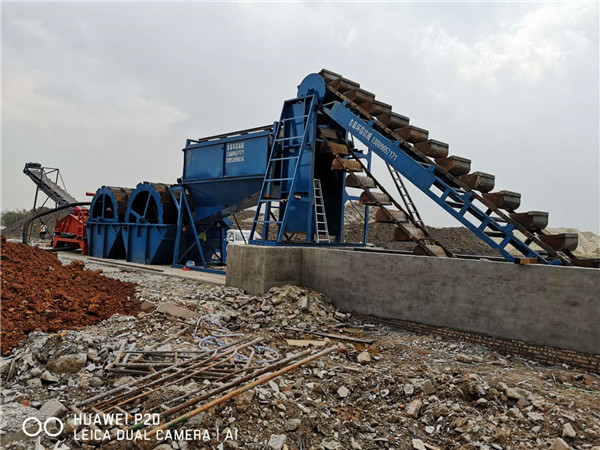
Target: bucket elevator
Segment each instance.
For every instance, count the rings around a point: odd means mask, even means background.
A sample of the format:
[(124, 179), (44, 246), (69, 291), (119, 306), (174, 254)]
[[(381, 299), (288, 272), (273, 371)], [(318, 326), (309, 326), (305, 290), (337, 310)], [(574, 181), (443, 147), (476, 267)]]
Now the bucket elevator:
[[(298, 87), (297, 96), (284, 102), (279, 120), (271, 125), (197, 139), (188, 139), (183, 150), (183, 175), (174, 185), (142, 182), (134, 189), (104, 187), (98, 190), (92, 204), (88, 228), (90, 254), (102, 257), (123, 257), (130, 261), (148, 264), (170, 263), (174, 266), (219, 272), (226, 263), (227, 231), (234, 227), (235, 213), (254, 207), (255, 211), (249, 238), (250, 243), (260, 245), (288, 245), (359, 246), (368, 243), (371, 208), (375, 208), (375, 221), (395, 223), (394, 239), (414, 242), (414, 254), (438, 257), (456, 257), (430, 234), (406, 188), (406, 179), (509, 262), (593, 266), (597, 261), (580, 259), (571, 253), (577, 247), (577, 234), (548, 235), (544, 231), (549, 217), (544, 211), (516, 212), (520, 204), (520, 194), (509, 191), (493, 192), (495, 176), (481, 172), (472, 172), (470, 159), (449, 155), (449, 145), (430, 138), (427, 130), (410, 125), (408, 118), (393, 111), (390, 105), (375, 99), (375, 95), (340, 75), (325, 69), (305, 78)], [(349, 243), (344, 241), (344, 218), (348, 207), (356, 208), (364, 224), (363, 242)], [(373, 157), (383, 159), (396, 188), (397, 201), (370, 170)]]

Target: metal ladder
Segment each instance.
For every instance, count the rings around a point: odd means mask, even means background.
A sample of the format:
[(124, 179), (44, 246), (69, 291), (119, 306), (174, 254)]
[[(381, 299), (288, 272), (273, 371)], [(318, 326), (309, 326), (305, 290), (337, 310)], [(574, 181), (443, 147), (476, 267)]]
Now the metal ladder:
[(313, 179), (314, 197), (314, 207), (316, 226), (316, 243), (326, 242), (329, 243), (330, 239), (325, 208), (320, 179)]
[(413, 222), (419, 225), (422, 230), (428, 235), (430, 234), (427, 228), (418, 211), (418, 210), (406, 188), (401, 176), (399, 172), (389, 164), (387, 164), (387, 167), (393, 180), (406, 208), (407, 212), (411, 218)]
[[(306, 97), (288, 100), (284, 104), (280, 120), (275, 127), (273, 142), (252, 226), (249, 240), (251, 244), (260, 223), (263, 227), (263, 238), (267, 239), (270, 225), (275, 225), (277, 229), (277, 242), (282, 242), (284, 237), (288, 238), (286, 232), (287, 204), (294, 194), (300, 163), (300, 159), (307, 147), (308, 125), (314, 117), (314, 95)], [(293, 105), (301, 105), (303, 114), (298, 114)], [(259, 218), (261, 210), (264, 205), (264, 212), (263, 219)], [(288, 170), (284, 170), (284, 165), (290, 166)], [(276, 216), (272, 210), (278, 211)]]

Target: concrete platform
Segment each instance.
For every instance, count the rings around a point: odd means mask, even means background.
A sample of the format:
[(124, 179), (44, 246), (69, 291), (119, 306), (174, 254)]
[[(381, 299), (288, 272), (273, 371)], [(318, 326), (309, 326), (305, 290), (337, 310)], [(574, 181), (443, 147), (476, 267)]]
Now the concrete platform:
[(124, 260), (114, 259), (107, 259), (93, 258), (73, 252), (61, 252), (57, 254), (62, 258), (70, 260), (83, 260), (93, 264), (104, 265), (112, 267), (119, 267), (124, 269), (184, 279), (198, 281), (209, 284), (224, 285), (226, 280), (225, 275), (196, 271), (194, 270), (186, 271), (166, 265), (150, 265), (146, 266), (128, 262)]
[(325, 294), (341, 310), (384, 318), (398, 319), (474, 332), (500, 338), (516, 339), (530, 343), (600, 355), (600, 270), (583, 268), (531, 265), (519, 265), (502, 262), (426, 257), (409, 255), (309, 247), (246, 246), (231, 246), (228, 252), (227, 285), (244, 289), (251, 294), (262, 294), (274, 286), (294, 284), (312, 288)]

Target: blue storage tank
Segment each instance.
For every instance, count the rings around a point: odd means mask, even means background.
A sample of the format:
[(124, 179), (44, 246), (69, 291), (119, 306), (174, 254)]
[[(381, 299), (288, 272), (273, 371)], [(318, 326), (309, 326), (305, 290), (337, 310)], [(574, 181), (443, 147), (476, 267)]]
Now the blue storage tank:
[(267, 165), (273, 130), (272, 125), (227, 134), (209, 137), (198, 140), (188, 140), (184, 149), (184, 159), (183, 176), (180, 181), (188, 192), (194, 212), (194, 222), (210, 223), (242, 210), (255, 206), (263, 181)]
[(88, 251), (91, 256), (102, 258), (126, 258), (126, 251), (122, 235), (123, 223), (127, 207), (127, 203), (132, 191), (130, 188), (102, 186), (97, 191), (93, 198), (90, 209), (90, 213), (86, 228), (88, 243)]
[(123, 237), (125, 244), (127, 261), (145, 264), (171, 264), (173, 257), (175, 236), (176, 231), (177, 212), (167, 184), (144, 182), (138, 184), (131, 194), (127, 206), (125, 217), (125, 224), (123, 228)]

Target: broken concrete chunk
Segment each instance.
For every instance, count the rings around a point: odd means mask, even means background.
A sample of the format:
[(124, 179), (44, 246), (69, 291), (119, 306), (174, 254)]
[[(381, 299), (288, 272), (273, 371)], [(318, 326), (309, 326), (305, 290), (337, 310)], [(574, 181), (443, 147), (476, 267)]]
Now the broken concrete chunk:
[(287, 438), (286, 435), (278, 434), (272, 434), (268, 442), (268, 447), (273, 450), (281, 450), (283, 447)]
[(27, 385), (32, 388), (38, 388), (42, 387), (42, 382), (40, 378), (32, 378), (27, 381)]
[(521, 399), (521, 395), (514, 389), (513, 388), (509, 388), (506, 394), (509, 399), (517, 400)]
[(349, 396), (350, 392), (345, 386), (341, 386), (337, 391), (337, 392), (340, 397), (341, 398), (345, 398)]
[(360, 353), (357, 358), (357, 362), (361, 364), (361, 365), (365, 365), (371, 362), (371, 358), (369, 353), (365, 351)]
[(268, 381), (268, 384), (271, 389), (277, 394), (279, 394), (280, 390), (278, 385), (274, 381), (270, 380), (272, 381)]
[(169, 302), (165, 303), (161, 303), (158, 307), (156, 311), (159, 312), (184, 319), (195, 318), (199, 318), (199, 313), (195, 312), (183, 307), (181, 307)]
[(570, 448), (568, 444), (561, 438), (556, 438), (552, 443), (552, 444), (549, 448), (549, 450), (569, 450)]
[(78, 372), (85, 367), (87, 360), (87, 353), (79, 353), (75, 354), (64, 355), (59, 357), (55, 359), (51, 359), (46, 366), (48, 370), (57, 373), (74, 373)]
[(543, 415), (539, 413), (535, 412), (529, 412), (527, 415), (528, 418), (533, 422), (539, 422), (543, 421)]
[(132, 376), (122, 376), (124, 377), (117, 378), (113, 383), (113, 387), (120, 387), (128, 384), (135, 380), (134, 379)]
[(422, 406), (422, 401), (419, 399), (415, 399), (406, 407), (405, 411), (407, 416), (411, 417), (416, 418), (418, 417)]
[(285, 422), (284, 427), (286, 431), (295, 431), (299, 427), (301, 423), (301, 419), (290, 419)]
[(47, 370), (46, 370), (40, 377), (42, 381), (44, 381), (52, 383), (57, 383), (59, 380), (60, 379), (56, 376), (52, 374)]
[(562, 432), (562, 437), (565, 438), (573, 439), (576, 437), (576, 433), (574, 429), (571, 424), (567, 422), (563, 425)]
[(67, 409), (61, 402), (56, 399), (51, 399), (42, 405), (39, 411), (43, 414), (48, 417), (54, 417), (61, 418), (67, 413)]
[(469, 364), (474, 363), (479, 363), (483, 361), (482, 358), (474, 356), (470, 356), (462, 353), (460, 353), (456, 355), (456, 359), (457, 361)]
[(143, 302), (140, 307), (142, 311), (147, 312), (154, 310), (156, 308), (156, 304), (147, 300)]
[(431, 395), (436, 392), (436, 389), (432, 382), (429, 380), (428, 380), (424, 383), (423, 388), (423, 392), (428, 395)]
[(427, 450), (423, 441), (419, 439), (412, 439), (412, 446), (414, 450)]

